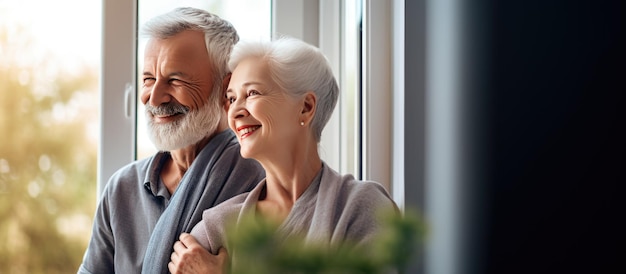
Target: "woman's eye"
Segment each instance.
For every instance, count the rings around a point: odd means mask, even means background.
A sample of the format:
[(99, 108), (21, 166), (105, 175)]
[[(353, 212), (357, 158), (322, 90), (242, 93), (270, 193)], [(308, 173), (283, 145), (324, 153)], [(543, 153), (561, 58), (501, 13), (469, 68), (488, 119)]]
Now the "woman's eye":
[(248, 96), (257, 95), (261, 94), (259, 92), (255, 90), (251, 90), (250, 92), (249, 90)]
[(228, 97), (227, 100), (231, 105), (235, 100), (235, 98), (233, 97)]

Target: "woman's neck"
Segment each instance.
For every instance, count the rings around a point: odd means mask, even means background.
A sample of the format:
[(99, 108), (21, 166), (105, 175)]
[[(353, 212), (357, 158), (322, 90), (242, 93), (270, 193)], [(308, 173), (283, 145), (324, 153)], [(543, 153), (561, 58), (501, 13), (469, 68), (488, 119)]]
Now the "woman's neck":
[(291, 153), (287, 155), (278, 156), (271, 159), (264, 159), (259, 161), (264, 168), (266, 173), (266, 194), (256, 207), (261, 214), (266, 215), (274, 219), (282, 220), (286, 217), (297, 200), (306, 190), (322, 167), (322, 162), (317, 152), (317, 147), (315, 144), (314, 148), (305, 149), (306, 154), (298, 153)]

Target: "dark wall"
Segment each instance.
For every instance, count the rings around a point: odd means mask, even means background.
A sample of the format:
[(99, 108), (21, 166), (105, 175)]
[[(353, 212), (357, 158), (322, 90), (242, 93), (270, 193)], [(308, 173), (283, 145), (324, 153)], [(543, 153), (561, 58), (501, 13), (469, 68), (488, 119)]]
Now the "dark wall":
[(462, 10), (463, 40), (463, 112), (461, 116), (467, 135), (463, 142), (466, 174), (464, 189), (469, 215), (466, 222), (476, 221), (465, 232), (465, 257), (472, 273), (626, 273), (626, 198), (623, 186), (626, 182), (626, 34), (626, 1), (479, 1), (466, 2)]

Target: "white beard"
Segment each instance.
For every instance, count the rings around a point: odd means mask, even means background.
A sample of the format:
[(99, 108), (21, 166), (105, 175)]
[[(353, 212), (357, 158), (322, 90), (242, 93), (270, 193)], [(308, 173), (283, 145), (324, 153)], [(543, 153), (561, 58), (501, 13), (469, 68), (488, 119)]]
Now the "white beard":
[(155, 124), (153, 120), (153, 115), (146, 109), (146, 113), (149, 138), (154, 144), (157, 149), (161, 151), (170, 151), (183, 148), (192, 145), (209, 136), (215, 133), (222, 115), (223, 110), (218, 100), (213, 100), (217, 102), (209, 102), (204, 106), (199, 109), (193, 111), (189, 111), (182, 119), (166, 124)]

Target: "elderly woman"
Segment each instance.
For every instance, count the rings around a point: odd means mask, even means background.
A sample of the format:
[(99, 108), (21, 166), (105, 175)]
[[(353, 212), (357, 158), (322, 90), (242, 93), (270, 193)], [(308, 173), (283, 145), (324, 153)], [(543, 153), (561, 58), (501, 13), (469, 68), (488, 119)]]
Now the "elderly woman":
[[(351, 175), (340, 175), (320, 159), (318, 148), (322, 130), (330, 118), (338, 98), (338, 86), (327, 60), (317, 48), (296, 39), (283, 38), (270, 42), (241, 42), (234, 47), (229, 64), (232, 74), (226, 93), (229, 126), (235, 132), (241, 147), (240, 152), (243, 157), (257, 160), (265, 170), (267, 176), (251, 192), (237, 196), (204, 212), (202, 221), (195, 226), (191, 234), (210, 253), (217, 254), (221, 247), (228, 249), (226, 225), (228, 221), (248, 213), (279, 222), (278, 232), (282, 236), (305, 235), (306, 241), (332, 245), (348, 240), (362, 244), (368, 242), (377, 231), (376, 210), (397, 210), (396, 206), (386, 191), (378, 182), (358, 181)], [(192, 244), (184, 243), (190, 240), (186, 234), (175, 246), (169, 270), (174, 270), (182, 264), (182, 256)]]

